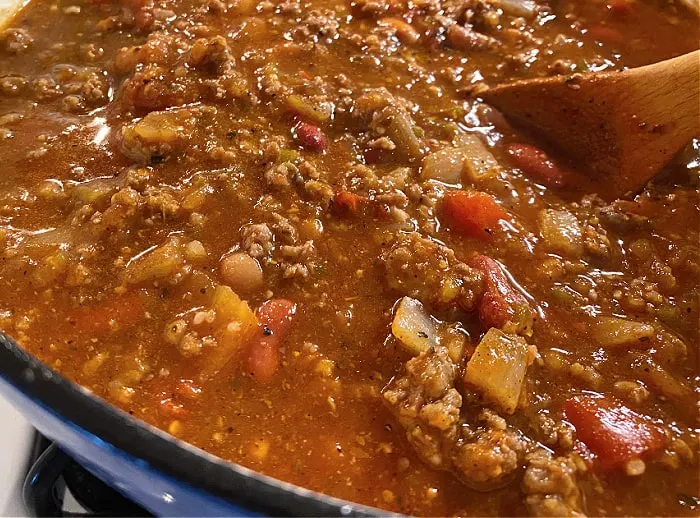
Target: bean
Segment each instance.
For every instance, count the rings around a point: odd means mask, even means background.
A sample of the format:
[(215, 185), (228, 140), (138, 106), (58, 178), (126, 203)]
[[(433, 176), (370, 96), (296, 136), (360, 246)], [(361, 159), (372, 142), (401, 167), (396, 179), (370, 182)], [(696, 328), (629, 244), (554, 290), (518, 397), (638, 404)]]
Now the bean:
[(328, 146), (327, 138), (320, 128), (311, 124), (300, 122), (294, 129), (294, 136), (301, 146), (304, 149), (315, 152), (324, 152)]
[(260, 265), (256, 259), (245, 253), (238, 252), (227, 256), (222, 259), (220, 263), (220, 269), (223, 280), (228, 285), (237, 293), (244, 294), (248, 294), (260, 289), (263, 285), (263, 273)]

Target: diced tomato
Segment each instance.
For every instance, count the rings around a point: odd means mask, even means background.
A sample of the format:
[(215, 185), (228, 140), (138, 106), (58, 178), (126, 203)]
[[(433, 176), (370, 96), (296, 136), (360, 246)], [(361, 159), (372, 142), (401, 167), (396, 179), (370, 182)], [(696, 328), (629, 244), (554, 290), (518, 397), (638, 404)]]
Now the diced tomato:
[(138, 294), (133, 292), (105, 303), (92, 306), (83, 306), (76, 309), (69, 322), (74, 326), (76, 332), (89, 336), (104, 335), (114, 330), (133, 326), (145, 317), (145, 307)]
[(520, 331), (529, 331), (532, 325), (533, 315), (527, 300), (510, 282), (500, 264), (488, 256), (479, 255), (472, 258), (468, 264), (483, 273), (485, 278), (485, 290), (478, 306), (479, 319), (486, 328), (501, 328), (509, 321), (515, 323)]
[(333, 200), (333, 211), (342, 215), (347, 214), (351, 215), (356, 214), (361, 211), (363, 205), (368, 201), (366, 197), (362, 196), (346, 191), (340, 191), (335, 194)]
[(548, 187), (565, 187), (567, 174), (553, 162), (551, 158), (543, 151), (537, 147), (521, 143), (514, 143), (507, 146), (506, 150), (511, 157), (516, 167), (522, 170), (525, 175), (539, 183), (541, 183)]
[(158, 398), (158, 405), (161, 410), (165, 414), (170, 417), (180, 418), (185, 417), (188, 413), (183, 404), (175, 402), (172, 398), (167, 396), (165, 393), (162, 393), (157, 396)]
[(465, 235), (483, 240), (490, 240), (499, 226), (499, 221), (510, 219), (510, 215), (488, 194), (478, 191), (458, 191), (448, 193), (442, 203), (442, 210), (446, 217), (448, 226), (452, 229)]
[(603, 25), (595, 25), (588, 28), (588, 34), (595, 40), (602, 43), (619, 43), (623, 41), (623, 36), (621, 32), (614, 28)]
[(294, 128), (294, 135), (296, 139), (303, 148), (315, 152), (324, 152), (328, 145), (327, 138), (321, 129), (314, 125), (300, 121)]
[(195, 384), (192, 380), (186, 379), (180, 379), (175, 386), (175, 392), (179, 395), (188, 399), (196, 399), (200, 396), (201, 392), (201, 388)]
[(266, 383), (271, 380), (279, 367), (280, 359), (280, 346), (292, 326), (293, 317), (296, 312), (296, 304), (288, 300), (282, 299), (272, 299), (263, 303), (256, 312), (259, 322), (258, 329), (250, 344), (248, 359), (248, 369), (252, 376), (260, 382)]
[(580, 395), (566, 401), (563, 408), (567, 420), (571, 422), (576, 429), (578, 438), (597, 456), (597, 461), (600, 467), (607, 470), (621, 467), (630, 460), (647, 456), (661, 449), (665, 442), (665, 435), (645, 417), (619, 403), (603, 397), (594, 395)]
[(634, 12), (634, 0), (613, 0), (607, 5), (612, 15), (620, 17), (624, 17), (628, 16)]

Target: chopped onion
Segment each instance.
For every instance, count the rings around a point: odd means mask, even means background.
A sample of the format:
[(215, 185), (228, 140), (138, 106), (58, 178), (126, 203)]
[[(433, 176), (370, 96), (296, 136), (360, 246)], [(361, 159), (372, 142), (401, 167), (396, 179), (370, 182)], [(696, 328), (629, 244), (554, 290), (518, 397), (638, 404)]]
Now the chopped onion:
[(316, 123), (322, 123), (326, 121), (331, 117), (333, 110), (333, 105), (328, 102), (313, 103), (310, 99), (297, 95), (293, 94), (287, 97), (286, 101), (288, 109), (304, 118)]
[(583, 252), (583, 240), (581, 227), (576, 217), (571, 213), (565, 210), (546, 209), (540, 212), (539, 220), (540, 232), (543, 239), (546, 244), (552, 251), (557, 252), (573, 257), (579, 257)]
[(461, 182), (464, 173), (471, 181), (479, 181), (497, 175), (500, 170), (500, 166), (493, 155), (482, 141), (475, 135), (466, 133), (458, 137), (459, 146), (440, 150), (430, 154), (424, 158), (421, 173), (422, 179), (432, 179), (451, 184), (457, 184)]
[(397, 150), (410, 158), (416, 158), (421, 156), (423, 151), (421, 142), (417, 136), (415, 130), (415, 124), (407, 113), (394, 107), (387, 107), (385, 111), (388, 119), (387, 134), (397, 146)]
[(460, 184), (462, 177), (462, 173), (464, 169), (465, 157), (464, 151), (460, 148), (447, 148), (432, 153), (426, 156), (423, 161), (421, 172), (421, 177), (424, 179), (436, 180), (450, 184)]
[(417, 355), (433, 346), (437, 344), (438, 337), (436, 324), (432, 319), (425, 311), (422, 304), (418, 300), (408, 297), (403, 297), (398, 304), (392, 324), (392, 333), (400, 342), (404, 347), (407, 352), (413, 355)]
[(479, 137), (472, 133), (465, 133), (458, 136), (459, 147), (465, 155), (464, 171), (470, 180), (477, 182), (495, 176), (500, 172), (501, 168), (494, 156)]
[(618, 346), (642, 342), (647, 340), (655, 334), (655, 328), (649, 324), (613, 317), (599, 317), (596, 322), (592, 325), (592, 335), (598, 344), (605, 347), (610, 346)]
[(505, 413), (510, 414), (514, 412), (519, 400), (524, 381), (527, 368), (530, 362), (530, 348), (523, 338), (516, 335), (507, 334), (495, 328), (491, 328), (484, 336), (467, 364), (464, 381), (482, 394), (485, 399), (495, 404)]
[(522, 17), (529, 19), (533, 18), (537, 13), (537, 6), (535, 2), (531, 0), (500, 0), (499, 5), (505, 14)]

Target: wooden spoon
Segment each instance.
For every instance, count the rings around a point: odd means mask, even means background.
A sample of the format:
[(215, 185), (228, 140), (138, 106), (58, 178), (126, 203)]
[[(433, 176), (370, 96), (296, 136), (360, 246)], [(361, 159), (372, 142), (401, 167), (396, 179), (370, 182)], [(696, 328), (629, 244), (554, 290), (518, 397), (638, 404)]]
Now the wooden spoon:
[(604, 185), (603, 196), (612, 198), (636, 193), (696, 135), (700, 133), (700, 50), (651, 65), (617, 72), (586, 73), (518, 81), (489, 89), (479, 95), (484, 101), (500, 110), (517, 125), (523, 125), (556, 149), (573, 159), (575, 168), (596, 175)]

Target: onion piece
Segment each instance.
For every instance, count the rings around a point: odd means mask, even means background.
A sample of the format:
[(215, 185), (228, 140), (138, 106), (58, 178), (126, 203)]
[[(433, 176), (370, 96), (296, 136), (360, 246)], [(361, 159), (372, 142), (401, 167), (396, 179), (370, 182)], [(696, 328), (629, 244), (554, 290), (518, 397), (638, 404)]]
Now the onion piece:
[(539, 219), (539, 224), (541, 236), (546, 244), (552, 251), (561, 253), (574, 258), (582, 256), (583, 250), (583, 239), (581, 227), (576, 217), (568, 211), (564, 210), (545, 209), (540, 212)]
[(465, 155), (464, 172), (470, 180), (476, 182), (496, 176), (501, 170), (500, 165), (482, 140), (476, 135), (472, 133), (465, 133), (458, 136), (459, 147)]
[(463, 149), (459, 148), (445, 148), (427, 155), (423, 160), (421, 172), (421, 178), (425, 180), (435, 180), (450, 184), (460, 184), (465, 162), (465, 155)]
[(420, 301), (409, 297), (403, 297), (398, 304), (392, 324), (392, 333), (399, 341), (407, 352), (415, 356), (437, 344), (438, 338), (437, 326), (430, 316), (426, 312)]
[(499, 6), (505, 14), (521, 17), (528, 19), (534, 18), (537, 13), (537, 4), (531, 0), (500, 0)]
[(592, 336), (598, 344), (604, 347), (619, 346), (648, 341), (655, 333), (654, 327), (649, 324), (624, 319), (615, 317), (598, 317), (591, 330)]
[(407, 113), (392, 106), (390, 106), (384, 109), (388, 122), (386, 133), (396, 145), (399, 152), (410, 158), (419, 158), (423, 153), (422, 144), (415, 131), (416, 125)]
[(522, 337), (505, 333), (495, 328), (491, 328), (483, 337), (474, 352), (467, 365), (464, 377), (465, 383), (474, 388), (487, 400), (495, 404), (502, 411), (507, 414), (512, 414), (515, 410), (519, 400), (527, 369), (532, 360), (531, 348)]
[(436, 180), (451, 184), (459, 184), (464, 174), (472, 181), (480, 181), (495, 176), (500, 172), (501, 168), (493, 155), (482, 141), (474, 134), (465, 133), (457, 138), (459, 146), (452, 148), (447, 148), (431, 153), (424, 158), (421, 173), (421, 178)]

